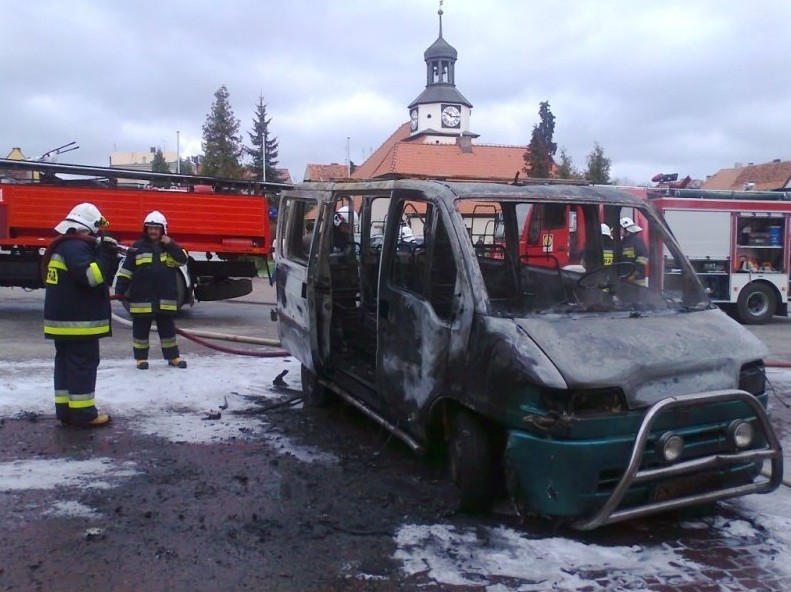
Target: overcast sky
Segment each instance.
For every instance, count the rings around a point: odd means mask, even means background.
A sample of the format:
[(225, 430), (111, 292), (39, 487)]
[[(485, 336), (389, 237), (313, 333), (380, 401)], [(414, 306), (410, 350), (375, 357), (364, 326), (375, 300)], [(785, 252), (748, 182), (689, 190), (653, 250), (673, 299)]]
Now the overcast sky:
[[(348, 142), (351, 161), (359, 164), (408, 118), (407, 106), (425, 87), (424, 51), (438, 36), (437, 0), (293, 0), (278, 3), (266, 0), (183, 0), (114, 2), (81, 0), (5, 2), (0, 30), (0, 154), (18, 145), (30, 159), (73, 140), (81, 149), (61, 156), (58, 162), (107, 165), (111, 151), (146, 151), (151, 145), (175, 151), (178, 130), (182, 155), (199, 154), (203, 125), (217, 89), (225, 84), (246, 141), (258, 95), (263, 94), (280, 147), (279, 161), (299, 181), (307, 163), (345, 162)], [(555, 139), (581, 169), (596, 141), (612, 161), (612, 176), (641, 184), (660, 171), (702, 178), (734, 164), (791, 158), (791, 78), (789, 74), (791, 3), (787, 0), (644, 0), (444, 0), (444, 38), (457, 49), (456, 86), (473, 104), (471, 127), (482, 143), (527, 145), (541, 101), (547, 100), (556, 119)]]

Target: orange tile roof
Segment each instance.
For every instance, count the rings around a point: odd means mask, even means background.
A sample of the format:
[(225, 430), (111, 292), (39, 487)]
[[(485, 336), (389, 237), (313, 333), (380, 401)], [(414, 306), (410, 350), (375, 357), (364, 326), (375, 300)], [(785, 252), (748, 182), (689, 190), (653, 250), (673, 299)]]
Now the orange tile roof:
[(361, 165), (355, 170), (353, 177), (358, 179), (373, 178), (396, 174), (414, 176), (447, 177), (485, 179), (512, 181), (517, 173), (523, 171), (526, 146), (508, 146), (473, 144), (467, 152), (456, 144), (428, 144), (408, 139), (408, 124), (404, 124), (389, 138)]
[(780, 189), (786, 186), (791, 178), (791, 161), (772, 161), (772, 162), (735, 168), (722, 169), (705, 181), (702, 186), (703, 189), (718, 189), (736, 191), (743, 191), (748, 183), (754, 183), (753, 190), (769, 190)]
[(331, 181), (349, 178), (347, 165), (334, 163), (332, 164), (310, 164), (306, 165), (303, 181)]
[(355, 169), (352, 177), (356, 179), (369, 179), (376, 176), (375, 172), (381, 167), (386, 165), (387, 161), (391, 158), (391, 154), (395, 147), (398, 143), (407, 139), (410, 133), (410, 122), (406, 122), (399, 127), (395, 131), (368, 159)]
[(291, 177), (289, 169), (285, 168), (275, 168), (276, 172), (277, 172), (281, 182), (289, 185), (293, 184), (292, 177)]

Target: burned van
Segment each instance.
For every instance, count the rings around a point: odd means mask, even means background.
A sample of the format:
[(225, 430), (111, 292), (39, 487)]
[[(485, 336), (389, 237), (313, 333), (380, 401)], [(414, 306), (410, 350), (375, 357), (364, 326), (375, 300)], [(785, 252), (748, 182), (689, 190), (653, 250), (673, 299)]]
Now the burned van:
[(574, 528), (587, 529), (668, 509), (774, 490), (782, 480), (782, 451), (767, 416), (763, 344), (710, 303), (695, 274), (663, 221), (645, 201), (614, 188), (576, 185), (515, 185), (403, 180), (299, 185), (282, 196), (278, 221), (276, 283), (281, 342), (301, 363), (305, 403), (321, 406), (338, 397), (352, 404), (419, 452), (443, 449), (464, 509), (484, 510), (503, 482), (519, 511), (568, 521)]

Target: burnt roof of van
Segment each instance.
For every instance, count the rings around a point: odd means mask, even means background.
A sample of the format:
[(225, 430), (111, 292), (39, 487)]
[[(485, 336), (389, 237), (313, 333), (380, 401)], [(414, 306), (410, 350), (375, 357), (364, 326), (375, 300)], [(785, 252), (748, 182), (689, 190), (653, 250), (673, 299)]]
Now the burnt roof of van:
[(347, 192), (358, 195), (404, 189), (417, 190), (441, 199), (509, 199), (563, 201), (641, 205), (647, 203), (643, 199), (619, 188), (599, 185), (556, 183), (535, 183), (520, 185), (480, 181), (452, 181), (429, 179), (399, 178), (401, 179), (339, 182), (302, 183), (294, 187), (294, 192)]

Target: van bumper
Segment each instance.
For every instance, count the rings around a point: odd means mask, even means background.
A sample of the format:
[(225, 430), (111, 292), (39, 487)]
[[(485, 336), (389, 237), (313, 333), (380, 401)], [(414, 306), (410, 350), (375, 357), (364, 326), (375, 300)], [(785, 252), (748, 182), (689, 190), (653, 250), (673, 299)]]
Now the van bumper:
[[(590, 530), (600, 526), (668, 510), (756, 493), (767, 493), (777, 488), (783, 477), (782, 449), (763, 406), (755, 396), (740, 390), (721, 390), (667, 398), (648, 408), (637, 430), (620, 430), (633, 435), (580, 439), (564, 439), (517, 430), (510, 430), (505, 457), (509, 486), (518, 504), (526, 511), (548, 516), (574, 518), (570, 526), (582, 530)], [(712, 404), (725, 404), (739, 401), (750, 408), (755, 436), (750, 448), (741, 451), (729, 446), (725, 437), (726, 421), (722, 428), (722, 437), (716, 451), (709, 450), (706, 454), (683, 456), (675, 463), (658, 462), (653, 445), (666, 429), (659, 426), (663, 412)], [(766, 460), (771, 461), (771, 472), (768, 478), (759, 477), (761, 467)], [(614, 417), (614, 427), (619, 425)]]

